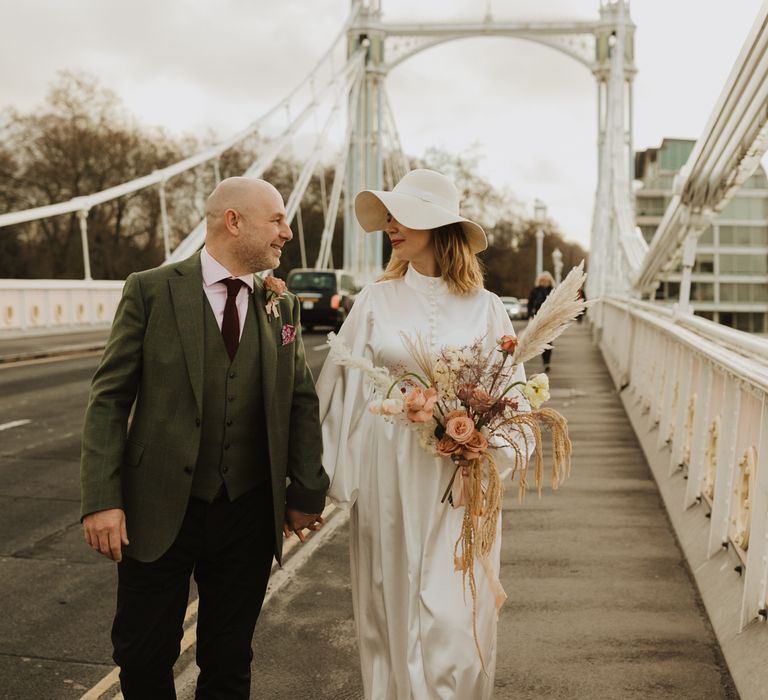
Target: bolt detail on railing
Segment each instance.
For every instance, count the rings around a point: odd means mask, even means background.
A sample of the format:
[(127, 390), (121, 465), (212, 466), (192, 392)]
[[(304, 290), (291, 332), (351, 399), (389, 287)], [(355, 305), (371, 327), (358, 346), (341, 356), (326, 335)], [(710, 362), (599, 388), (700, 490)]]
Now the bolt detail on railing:
[(688, 406), (687, 417), (685, 427), (685, 442), (683, 448), (681, 460), (681, 466), (686, 466), (690, 464), (691, 451), (692, 447), (695, 415), (695, 409), (697, 398), (697, 394), (694, 393), (689, 400)]
[(717, 455), (720, 427), (720, 416), (718, 415), (713, 421), (708, 432), (708, 443), (705, 455), (705, 463), (706, 467), (704, 483), (704, 496), (711, 502), (714, 496), (715, 481), (717, 466)]
[(757, 451), (755, 446), (750, 446), (739, 461), (738, 467), (737, 482), (733, 491), (734, 497), (734, 513), (731, 520), (732, 530), (731, 538), (735, 545), (744, 551), (748, 550), (751, 521), (751, 499), (754, 488), (754, 477), (757, 461)]

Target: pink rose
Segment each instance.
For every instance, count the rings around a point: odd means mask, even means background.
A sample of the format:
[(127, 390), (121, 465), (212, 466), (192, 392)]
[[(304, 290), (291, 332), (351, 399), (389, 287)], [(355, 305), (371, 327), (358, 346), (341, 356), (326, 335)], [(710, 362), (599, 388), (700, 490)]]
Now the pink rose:
[(467, 416), (456, 416), (446, 421), (446, 434), (456, 442), (463, 445), (469, 440), (475, 430), (474, 422)]
[(454, 441), (453, 439), (447, 436), (443, 436), (438, 442), (436, 446), (437, 452), (442, 455), (448, 457), (462, 450), (462, 446)]
[(469, 383), (461, 384), (457, 389), (456, 394), (459, 400), (463, 402), (463, 403), (467, 403), (471, 397), (476, 385)]
[(476, 388), (469, 399), (468, 402), (472, 409), (479, 413), (483, 413), (491, 409), (496, 403), (496, 399), (491, 396), (482, 388)]
[(469, 460), (478, 459), (488, 450), (488, 441), (483, 434), (476, 430), (475, 430), (467, 441), (463, 444), (463, 458)]
[(287, 287), (285, 283), (282, 279), (273, 276), (269, 276), (264, 281), (264, 286), (267, 292), (271, 292), (277, 296), (281, 296), (286, 293)]
[(499, 346), (500, 350), (505, 353), (510, 354), (514, 352), (519, 342), (517, 336), (508, 335), (504, 335), (497, 341)]
[(434, 407), (438, 400), (436, 388), (430, 387), (425, 390), (420, 387), (416, 387), (405, 399), (405, 408), (407, 412), (407, 416), (410, 421), (418, 423), (424, 423), (428, 422), (432, 419)]
[(464, 410), (455, 410), (448, 413), (445, 417), (446, 422), (451, 419), (457, 417), (467, 417), (468, 413)]

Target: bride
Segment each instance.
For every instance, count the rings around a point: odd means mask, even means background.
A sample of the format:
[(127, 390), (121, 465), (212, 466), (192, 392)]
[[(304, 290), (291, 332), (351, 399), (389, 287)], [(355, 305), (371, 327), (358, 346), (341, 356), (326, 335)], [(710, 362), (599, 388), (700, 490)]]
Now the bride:
[[(324, 465), (333, 479), (329, 495), (339, 505), (350, 507), (350, 545), (353, 604), (366, 700), (480, 700), (492, 697), (496, 650), (497, 606), (489, 575), (476, 564), (477, 597), (476, 630), (485, 665), (483, 670), (473, 633), (472, 600), (454, 566), (454, 546), (460, 534), (463, 512), (440, 500), (455, 468), (450, 459), (428, 455), (414, 432), (367, 412), (372, 390), (359, 371), (334, 364), (328, 358), (317, 381), (324, 446)], [(392, 245), (392, 257), (381, 279), (363, 289), (338, 335), (356, 356), (367, 356), (375, 365), (388, 367), (400, 373), (417, 369), (402, 343), (400, 333), (423, 337), (435, 353), (444, 345), (467, 346), (480, 337), (491, 351), (499, 337), (515, 333), (500, 299), (484, 289), (481, 267), (475, 254), (488, 247), (482, 227), (459, 215), (459, 194), (450, 179), (431, 170), (413, 170), (391, 192), (363, 191), (355, 199), (356, 216), (365, 231), (385, 230)], [(501, 519), (489, 561), (494, 576), (499, 574)], [(515, 379), (525, 379), (521, 368)]]

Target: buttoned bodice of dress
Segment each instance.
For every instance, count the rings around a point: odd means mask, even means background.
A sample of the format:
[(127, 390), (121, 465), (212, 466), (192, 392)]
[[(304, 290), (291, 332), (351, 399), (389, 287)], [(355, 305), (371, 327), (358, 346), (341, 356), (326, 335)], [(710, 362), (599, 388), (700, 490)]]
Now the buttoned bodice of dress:
[(432, 350), (438, 350), (437, 326), (441, 303), (449, 292), (448, 284), (440, 277), (433, 277), (424, 275), (415, 270), (410, 264), (403, 280), (407, 286), (419, 293), (427, 296), (428, 326), (428, 343)]

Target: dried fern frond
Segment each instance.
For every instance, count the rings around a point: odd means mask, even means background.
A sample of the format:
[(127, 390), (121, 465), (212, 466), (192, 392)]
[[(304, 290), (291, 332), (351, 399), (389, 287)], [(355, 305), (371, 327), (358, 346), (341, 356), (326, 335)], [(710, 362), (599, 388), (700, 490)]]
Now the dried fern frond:
[(576, 267), (572, 268), (564, 280), (551, 292), (525, 330), (521, 335), (519, 342), (511, 359), (513, 365), (520, 365), (551, 347), (550, 343), (562, 333), (585, 309), (585, 302), (579, 297), (578, 292), (587, 277), (583, 270), (584, 260)]

